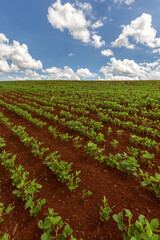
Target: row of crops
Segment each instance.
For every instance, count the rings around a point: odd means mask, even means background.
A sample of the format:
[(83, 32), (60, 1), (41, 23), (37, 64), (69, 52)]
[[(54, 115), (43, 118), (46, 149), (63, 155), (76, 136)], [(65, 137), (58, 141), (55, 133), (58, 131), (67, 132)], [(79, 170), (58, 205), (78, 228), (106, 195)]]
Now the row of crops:
[[(0, 151), (1, 171), (0, 186), (1, 191), (0, 208), (1, 234), (0, 239), (40, 239), (44, 240), (55, 239), (76, 239), (118, 239), (160, 239), (160, 230), (159, 226), (160, 218), (160, 107), (160, 85), (158, 81), (128, 82), (94, 82), (40, 81), (34, 82), (28, 81), (15, 83), (8, 82), (0, 84)], [(23, 209), (24, 223), (22, 224), (18, 217), (19, 201), (22, 201)], [(8, 181), (11, 186), (8, 197), (5, 191)]]

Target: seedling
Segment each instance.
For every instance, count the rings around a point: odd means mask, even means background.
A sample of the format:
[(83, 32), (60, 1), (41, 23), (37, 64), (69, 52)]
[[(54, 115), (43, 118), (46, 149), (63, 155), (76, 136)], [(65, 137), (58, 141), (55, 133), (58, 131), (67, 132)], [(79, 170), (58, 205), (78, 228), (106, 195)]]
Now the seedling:
[[(77, 240), (71, 235), (73, 232), (73, 231), (67, 223), (66, 226), (64, 222), (63, 222), (61, 217), (60, 216), (59, 217), (57, 212), (54, 212), (54, 209), (47, 209), (49, 210), (49, 214), (48, 215), (45, 219), (44, 222), (41, 220), (39, 220), (38, 224), (38, 228), (42, 229), (43, 230), (43, 234), (41, 235), (41, 239), (44, 240), (52, 240), (50, 239), (59, 240), (69, 239), (72, 240)], [(84, 239), (79, 239), (82, 240)], [(69, 237), (70, 235), (70, 239)]]
[(13, 204), (15, 203), (10, 204), (5, 210), (5, 206), (4, 205), (1, 201), (0, 203), (0, 222), (3, 222), (4, 218), (3, 220), (3, 216), (5, 216), (5, 215), (10, 213), (14, 208)]
[(61, 140), (61, 141), (68, 142), (71, 138), (72, 137), (68, 135), (68, 133), (64, 134), (59, 134), (59, 136)]
[(111, 214), (112, 210), (109, 206), (108, 201), (108, 199), (106, 199), (105, 195), (102, 201), (103, 202), (103, 206), (100, 206), (100, 210), (99, 215), (100, 213), (100, 219), (102, 222), (107, 221), (108, 221), (110, 217), (110, 212)]
[(0, 137), (0, 149), (6, 146), (6, 143), (4, 139)]
[[(5, 233), (2, 237), (1, 235), (1, 231), (0, 234), (0, 240), (11, 240), (11, 239), (10, 235)], [(13, 238), (12, 240), (14, 240)]]
[[(114, 213), (113, 218), (118, 224), (118, 228), (124, 233), (122, 234), (123, 240), (159, 240), (159, 236), (160, 230), (158, 230), (159, 226), (159, 220), (157, 219), (152, 219), (150, 223), (147, 219), (146, 219), (144, 215), (139, 215), (139, 217), (136, 221), (136, 222), (132, 224), (131, 221), (133, 216), (129, 209), (125, 209), (124, 208), (125, 212), (126, 221), (123, 221), (123, 212), (118, 213), (120, 214), (115, 214)], [(125, 223), (127, 220), (127, 225), (125, 225)]]
[(51, 126), (49, 126), (48, 129), (48, 131), (52, 134), (54, 139), (58, 139), (57, 138), (59, 134), (59, 132), (58, 132), (56, 127), (54, 128)]
[(123, 134), (123, 130), (117, 130), (117, 135), (120, 136)]
[(98, 144), (99, 142), (99, 144), (106, 141), (104, 138), (104, 136), (101, 132), (99, 133), (98, 134), (95, 139)]
[(74, 147), (78, 149), (82, 148), (82, 144), (79, 142), (83, 140), (83, 138), (81, 138), (78, 136), (72, 139)]
[(111, 145), (115, 148), (117, 148), (118, 144), (118, 142), (115, 138), (111, 143)]
[(112, 132), (112, 128), (110, 127), (108, 127), (107, 135), (109, 136)]
[(87, 196), (91, 196), (93, 193), (94, 192), (87, 190), (89, 191), (85, 190), (82, 190), (82, 197), (81, 197), (83, 201), (85, 197), (86, 199)]

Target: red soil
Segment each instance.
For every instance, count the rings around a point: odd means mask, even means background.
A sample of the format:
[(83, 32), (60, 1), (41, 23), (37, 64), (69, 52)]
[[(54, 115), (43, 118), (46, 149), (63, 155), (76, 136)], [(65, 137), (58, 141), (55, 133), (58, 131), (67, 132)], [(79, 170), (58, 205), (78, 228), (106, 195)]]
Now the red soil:
[[(9, 215), (5, 216), (4, 222), (0, 226), (2, 233), (8, 232), (16, 240), (34, 240), (40, 239), (42, 232), (37, 225), (39, 219), (44, 219), (48, 208), (53, 208), (57, 211), (64, 221), (70, 225), (74, 232), (74, 236), (78, 238), (83, 237), (84, 240), (88, 239), (93, 240), (118, 240), (122, 239), (121, 234), (115, 222), (111, 217), (109, 221), (102, 223), (99, 218), (100, 207), (102, 204), (102, 199), (105, 194), (107, 198), (110, 206), (114, 206), (112, 214), (118, 213), (125, 208), (130, 209), (134, 215), (133, 221), (141, 214), (144, 214), (147, 219), (160, 218), (160, 201), (149, 191), (141, 187), (134, 177), (126, 174), (110, 167), (105, 164), (101, 164), (81, 151), (74, 148), (72, 144), (68, 143), (63, 143), (58, 140), (54, 140), (46, 127), (42, 130), (26, 120), (16, 115), (5, 108), (0, 106), (0, 110), (5, 116), (10, 118), (10, 121), (18, 125), (25, 126), (29, 135), (37, 137), (39, 141), (43, 142), (45, 147), (49, 147), (50, 152), (58, 150), (63, 160), (74, 163), (72, 167), (73, 171), (82, 170), (80, 175), (81, 181), (78, 188), (74, 191), (70, 193), (65, 185), (57, 181), (56, 176), (43, 164), (43, 160), (34, 157), (30, 150), (21, 143), (18, 137), (13, 134), (5, 125), (0, 123), (0, 136), (6, 140), (7, 145), (5, 148), (7, 151), (17, 155), (16, 163), (24, 166), (25, 170), (30, 172), (30, 179), (36, 178), (38, 183), (42, 184), (42, 188), (40, 191), (40, 198), (46, 198), (46, 202), (39, 214), (35, 217), (30, 217), (29, 212), (24, 210), (24, 204), (19, 198), (12, 194), (13, 189), (9, 175), (1, 164), (0, 167), (1, 201), (7, 205), (15, 201), (15, 208)], [(118, 152), (123, 152), (128, 144), (128, 134), (126, 130), (126, 134), (124, 134), (122, 143), (118, 148)], [(88, 197), (83, 201), (81, 199), (83, 189), (89, 190), (93, 192), (92, 196)], [(107, 141), (106, 146), (106, 151), (113, 154), (117, 152)], [(49, 127), (51, 122), (37, 116), (34, 113), (33, 116), (46, 121)], [(63, 132), (64, 128), (58, 125), (58, 130)], [(116, 127), (114, 127), (112, 138), (113, 141)], [(104, 132), (109, 125), (105, 124)], [(74, 135), (73, 132), (67, 131)]]

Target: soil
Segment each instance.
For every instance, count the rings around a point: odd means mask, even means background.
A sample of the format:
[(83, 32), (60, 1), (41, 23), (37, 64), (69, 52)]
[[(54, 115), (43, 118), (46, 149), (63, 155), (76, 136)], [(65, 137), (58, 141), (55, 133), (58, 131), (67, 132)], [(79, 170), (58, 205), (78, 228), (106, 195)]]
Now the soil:
[[(76, 149), (70, 142), (66, 143), (62, 142), (58, 139), (54, 140), (51, 134), (48, 132), (47, 127), (51, 125), (56, 126), (58, 131), (63, 133), (68, 131), (72, 135), (76, 135), (74, 132), (32, 113), (32, 116), (47, 122), (47, 126), (43, 129), (38, 128), (27, 120), (9, 111), (7, 108), (0, 106), (0, 111), (16, 125), (20, 125), (25, 127), (28, 134), (35, 137), (42, 142), (44, 147), (49, 147), (49, 152), (45, 154), (42, 160), (34, 156), (29, 148), (25, 147), (23, 143), (4, 124), (0, 123), (0, 137), (4, 138), (7, 145), (4, 150), (17, 155), (16, 164), (22, 164), (26, 171), (30, 173), (30, 179), (36, 178), (37, 182), (42, 185), (39, 196), (46, 199), (46, 203), (36, 217), (30, 217), (28, 210), (24, 211), (24, 204), (20, 198), (12, 194), (14, 188), (8, 172), (5, 170), (4, 166), (0, 165), (0, 178), (1, 200), (6, 206), (14, 202), (15, 207), (12, 212), (4, 217), (4, 221), (0, 226), (1, 233), (8, 233), (16, 240), (37, 240), (41, 238), (42, 231), (38, 227), (38, 222), (40, 219), (44, 220), (49, 208), (53, 208), (62, 218), (65, 223), (68, 223), (73, 230), (73, 234), (78, 240), (81, 236), (85, 240), (122, 240), (121, 233), (118, 229), (117, 224), (113, 219), (112, 215), (121, 212), (124, 208), (129, 209), (134, 214), (133, 219), (134, 222), (141, 213), (149, 220), (156, 218), (160, 219), (160, 201), (150, 192), (146, 189), (141, 187), (138, 181), (132, 176), (107, 166), (105, 163), (101, 164), (92, 157), (89, 157), (84, 151)], [(72, 192), (69, 191), (65, 184), (58, 181), (56, 176), (42, 163), (46, 155), (57, 150), (61, 156), (62, 160), (74, 163), (72, 164), (72, 171), (81, 170), (80, 176), (81, 180), (79, 187)], [(105, 154), (110, 153), (114, 154), (125, 151), (127, 146), (131, 146), (129, 143), (129, 131), (124, 131), (123, 137), (120, 141), (118, 149), (114, 149), (110, 144), (111, 139), (116, 138), (116, 131), (121, 129), (112, 125), (113, 132), (108, 138), (105, 144)], [(103, 196), (106, 196), (110, 207), (113, 207), (111, 216), (109, 221), (105, 222), (100, 221), (99, 213), (102, 202)], [(89, 190), (93, 192), (92, 196), (88, 196), (82, 201), (82, 190)], [(159, 154), (154, 149), (152, 152), (156, 154), (155, 160), (158, 164)], [(105, 133), (110, 124), (104, 124), (103, 132)], [(89, 139), (84, 139), (85, 143)], [(57, 113), (60, 111), (57, 108)], [(94, 113), (91, 117), (94, 118)]]

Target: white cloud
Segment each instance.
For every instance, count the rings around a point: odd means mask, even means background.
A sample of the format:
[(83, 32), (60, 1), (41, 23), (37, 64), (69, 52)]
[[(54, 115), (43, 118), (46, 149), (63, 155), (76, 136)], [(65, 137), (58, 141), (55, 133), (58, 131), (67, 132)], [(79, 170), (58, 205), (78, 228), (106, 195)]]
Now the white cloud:
[(81, 9), (82, 9), (86, 16), (87, 15), (91, 15), (92, 11), (92, 7), (90, 3), (83, 2), (85, 3), (80, 2), (77, 0), (76, 1), (76, 5)]
[(18, 72), (18, 74), (10, 75), (6, 77), (5, 75), (5, 79), (12, 80), (38, 80), (47, 79), (47, 75), (43, 75), (38, 73), (35, 71), (28, 69), (27, 70), (23, 70)]
[(92, 40), (92, 44), (97, 48), (99, 48), (103, 46), (104, 44), (105, 46), (105, 42), (103, 39), (101, 42), (101, 39), (102, 37), (95, 34), (92, 36), (93, 42)]
[(125, 4), (129, 5), (135, 1), (136, 0), (125, 0)]
[(0, 33), (0, 44), (9, 43), (9, 41), (4, 34)]
[(7, 60), (5, 61), (11, 60), (14, 65), (11, 66), (11, 67), (13, 71), (17, 71), (18, 68), (25, 69), (32, 69), (30, 68), (37, 69), (42, 69), (42, 64), (40, 60), (36, 61), (37, 60), (33, 59), (31, 55), (29, 54), (27, 45), (26, 44), (22, 44), (22, 45), (17, 41), (13, 41), (13, 43), (9, 45), (9, 41), (4, 34), (0, 34), (0, 59), (3, 60)]
[(55, 67), (49, 68), (44, 71), (48, 74), (48, 80), (60, 80), (58, 79), (65, 80), (80, 80), (79, 76), (72, 70), (73, 69), (67, 66), (64, 66), (64, 69), (59, 68)]
[(100, 71), (104, 73), (104, 74), (108, 73), (106, 74), (110, 73), (114, 75), (126, 77), (132, 78), (136, 77), (140, 70), (139, 65), (137, 64), (132, 60), (124, 59), (123, 61), (119, 60), (116, 60), (114, 57), (109, 60), (112, 62), (107, 65), (109, 66), (102, 67)]
[(47, 77), (47, 75), (43, 75), (38, 73), (35, 71), (28, 69), (26, 70), (23, 72), (21, 72), (25, 74), (24, 75), (28, 78), (26, 79), (33, 80), (37, 80), (46, 79)]
[(151, 52), (154, 53), (159, 53), (160, 56), (160, 48), (156, 49), (155, 49)]
[(108, 62), (106, 66), (102, 66), (100, 70), (100, 72), (104, 74), (106, 80), (160, 80), (160, 60), (150, 63), (140, 63), (138, 64), (133, 60), (124, 59), (122, 62), (122, 60), (118, 60), (114, 58), (112, 58), (111, 57), (110, 62)]
[[(53, 28), (59, 29), (60, 31), (64, 31), (64, 29), (68, 29), (69, 32), (73, 38), (81, 41), (84, 43), (90, 43), (96, 47), (100, 47), (104, 45), (104, 41), (100, 42), (101, 38), (100, 36), (94, 35), (96, 34), (91, 31), (91, 28), (97, 28), (103, 25), (103, 24), (100, 20), (93, 24), (92, 23), (91, 19), (94, 17), (92, 15), (89, 20), (87, 20), (86, 15), (91, 15), (92, 8), (92, 6), (88, 3), (82, 3), (78, 1), (76, 1), (76, 6), (77, 4), (78, 8), (75, 7), (75, 4), (70, 4), (69, 2), (64, 4), (65, 5), (61, 4), (61, 0), (57, 0), (56, 2), (51, 5), (48, 9), (48, 15), (47, 15), (49, 23), (51, 24)], [(91, 42), (91, 38), (95, 40)]]
[(58, 29), (62, 31), (66, 28), (66, 30), (67, 28), (74, 39), (78, 39), (85, 43), (91, 42), (90, 41), (90, 33), (88, 29), (87, 28), (90, 24), (90, 22), (86, 20), (85, 16), (82, 10), (77, 9), (72, 5), (69, 3), (62, 5), (60, 0), (57, 0), (53, 5), (49, 7), (47, 16), (49, 21), (53, 27)]
[(70, 57), (74, 55), (73, 53), (69, 53), (68, 56)]
[(76, 72), (79, 77), (83, 79), (92, 78), (94, 78), (98, 75), (94, 73), (92, 73), (88, 70), (90, 69), (84, 68), (80, 68), (82, 69), (78, 69), (77, 72)]
[(114, 3), (121, 3), (119, 4), (126, 3), (124, 4), (129, 5), (135, 1), (136, 0), (113, 0)]
[(110, 56), (113, 56), (114, 55), (112, 50), (110, 49), (106, 49), (108, 50), (103, 50), (102, 49), (101, 54), (108, 57)]
[(7, 61), (3, 60), (0, 60), (0, 73), (6, 72), (4, 73), (11, 72), (11, 69)]
[(153, 48), (160, 47), (160, 38), (156, 38), (156, 34), (157, 32), (152, 26), (152, 16), (149, 14), (143, 13), (141, 16), (132, 21), (131, 22), (129, 25), (123, 25), (122, 28), (123, 28), (122, 32), (117, 39), (113, 42), (112, 43), (112, 47), (121, 47), (123, 46), (127, 48), (134, 49), (135, 46), (134, 45), (129, 43), (129, 37), (133, 37), (131, 38), (137, 43), (139, 43), (147, 46), (151, 48)]
[(44, 71), (48, 74), (48, 80), (56, 80), (60, 79), (63, 80), (78, 80), (83, 79), (94, 78), (98, 75), (94, 73), (92, 73), (88, 70), (90, 69), (85, 68), (81, 68), (74, 72), (73, 69), (67, 66), (64, 66), (64, 69), (55, 67), (49, 68)]
[(97, 21), (93, 24), (92, 23), (92, 28), (95, 29), (96, 29), (103, 26), (103, 23), (99, 20)]

